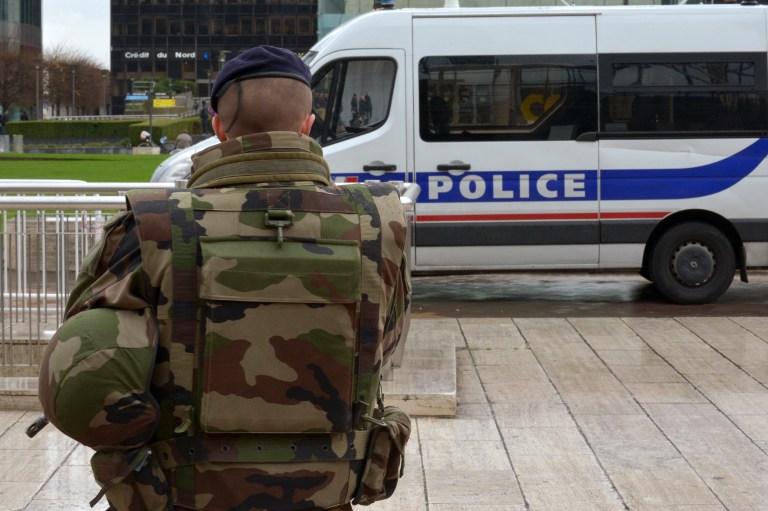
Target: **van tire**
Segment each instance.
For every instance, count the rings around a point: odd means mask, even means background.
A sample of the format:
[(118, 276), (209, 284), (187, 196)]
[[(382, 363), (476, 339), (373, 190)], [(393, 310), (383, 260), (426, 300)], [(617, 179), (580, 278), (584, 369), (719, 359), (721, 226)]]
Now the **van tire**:
[(679, 304), (701, 304), (713, 302), (726, 291), (732, 282), (736, 268), (736, 256), (732, 245), (727, 237), (717, 228), (709, 224), (698, 222), (689, 222), (675, 225), (662, 234), (654, 246), (651, 258), (651, 274), (656, 288), (666, 299)]

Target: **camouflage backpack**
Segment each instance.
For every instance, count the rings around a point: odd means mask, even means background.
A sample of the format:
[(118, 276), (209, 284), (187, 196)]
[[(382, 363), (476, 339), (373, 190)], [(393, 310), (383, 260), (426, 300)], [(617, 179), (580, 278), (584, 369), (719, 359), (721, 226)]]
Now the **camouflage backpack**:
[(380, 372), (398, 342), (403, 311), (392, 297), (408, 290), (396, 289), (406, 268), (400, 261), (405, 226), (397, 192), (388, 184), (333, 187), (185, 190), (131, 192), (128, 197), (136, 219), (144, 266), (155, 301), (147, 328), (157, 339), (150, 393), (135, 393), (136, 418), (143, 418), (144, 431), (114, 449), (100, 442), (92, 461), (95, 477), (115, 510), (220, 509), (318, 510), (349, 502), (367, 504), (391, 496), (402, 470), (403, 451), (410, 432), (409, 416), (392, 407), (384, 408), (380, 393)]

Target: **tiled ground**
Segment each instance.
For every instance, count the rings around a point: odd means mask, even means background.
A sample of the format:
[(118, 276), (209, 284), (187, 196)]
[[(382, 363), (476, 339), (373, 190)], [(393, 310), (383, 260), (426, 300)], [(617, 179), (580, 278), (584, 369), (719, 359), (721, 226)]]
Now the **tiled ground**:
[[(457, 351), (458, 404), (456, 418), (417, 418), (408, 450), (406, 473), (394, 498), (372, 507), (381, 511), (515, 511), (519, 510), (652, 511), (768, 510), (768, 318), (737, 318), (421, 319), (413, 319), (410, 335), (453, 342)], [(88, 453), (49, 427), (31, 441), (22, 432), (35, 413), (0, 412), (0, 510), (86, 510), (97, 490), (88, 473)]]

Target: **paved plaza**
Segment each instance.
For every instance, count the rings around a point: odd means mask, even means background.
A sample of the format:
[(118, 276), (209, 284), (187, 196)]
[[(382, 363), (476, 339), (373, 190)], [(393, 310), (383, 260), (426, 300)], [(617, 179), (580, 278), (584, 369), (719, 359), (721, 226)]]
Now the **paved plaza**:
[[(755, 317), (599, 318), (530, 318), (456, 319), (417, 317), (412, 320), (410, 336), (422, 345), (455, 346), (457, 401), (454, 417), (416, 417), (407, 453), (405, 474), (394, 497), (369, 509), (381, 511), (516, 511), (520, 510), (621, 511), (768, 510), (768, 319)], [(0, 411), (0, 510), (51, 511), (85, 511), (98, 490), (89, 473), (90, 453), (49, 426), (31, 441), (23, 431), (38, 414), (33, 411)], [(95, 509), (106, 509), (104, 500)]]

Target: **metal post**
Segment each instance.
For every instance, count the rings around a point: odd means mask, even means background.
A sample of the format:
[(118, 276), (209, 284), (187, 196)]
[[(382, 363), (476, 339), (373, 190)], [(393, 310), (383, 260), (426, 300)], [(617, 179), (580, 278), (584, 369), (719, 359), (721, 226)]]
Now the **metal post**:
[(35, 75), (36, 79), (35, 84), (36, 85), (35, 90), (36, 103), (35, 120), (41, 120), (40, 101), (40, 86), (39, 82), (40, 74), (40, 63), (37, 59), (34, 62)]
[(101, 70), (102, 84), (102, 109), (103, 115), (107, 115), (106, 96), (106, 82), (108, 71), (106, 70)]
[(151, 83), (150, 88), (148, 92), (149, 104), (149, 134), (150, 144), (152, 141), (152, 118), (153, 114), (154, 92), (156, 81), (152, 79)]
[(71, 67), (72, 83), (72, 110), (71, 115), (74, 116), (76, 111), (76, 68), (73, 64)]

